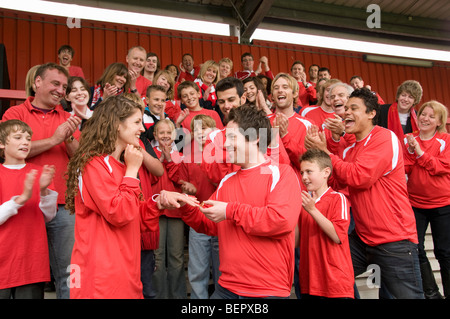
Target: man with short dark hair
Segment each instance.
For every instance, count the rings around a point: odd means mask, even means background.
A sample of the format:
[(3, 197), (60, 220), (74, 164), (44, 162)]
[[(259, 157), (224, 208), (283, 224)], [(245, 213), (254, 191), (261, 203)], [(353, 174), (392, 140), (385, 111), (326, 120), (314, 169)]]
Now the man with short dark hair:
[(27, 161), (42, 166), (46, 164), (54, 164), (56, 169), (54, 180), (55, 189), (58, 193), (58, 210), (55, 218), (50, 222), (46, 224), (49, 247), (50, 263), (55, 281), (57, 298), (69, 299), (68, 273), (67, 268), (70, 264), (72, 250), (74, 242), (74, 215), (70, 215), (69, 211), (65, 209), (65, 195), (66, 185), (65, 174), (69, 159), (74, 153), (78, 147), (77, 139), (80, 134), (78, 129), (81, 119), (63, 110), (60, 102), (65, 96), (68, 79), (68, 73), (65, 68), (54, 63), (48, 63), (40, 66), (36, 71), (35, 80), (36, 93), (34, 97), (30, 97), (22, 104), (12, 107), (5, 112), (2, 121), (13, 119), (18, 119), (28, 124), (33, 130), (31, 149)]
[(310, 104), (316, 104), (317, 100), (315, 86), (306, 81), (306, 75), (304, 63), (298, 60), (294, 61), (291, 67), (291, 75), (297, 80), (299, 87), (299, 92), (297, 100), (296, 100), (294, 108), (300, 107), (301, 108), (305, 108), (310, 106)]
[(263, 155), (271, 140), (271, 124), (264, 111), (258, 110), (250, 105), (245, 104), (231, 110), (228, 119), (225, 146), (231, 163), (240, 167), (237, 171), (232, 172), (224, 177), (209, 200), (204, 202), (204, 208), (197, 208), (186, 205), (182, 208), (184, 221), (197, 231), (219, 237), (220, 270), (221, 274), (215, 291), (211, 298), (216, 299), (261, 298), (265, 297), (288, 298), (291, 290), (294, 270), (294, 230), (299, 217), (301, 207), (300, 188), (299, 182), (291, 167), (284, 164), (274, 165)]
[(311, 64), (309, 68), (309, 82), (315, 89), (317, 84), (318, 78), (318, 73), (320, 66), (316, 64)]
[(414, 214), (408, 197), (401, 143), (393, 132), (376, 125), (379, 109), (377, 98), (370, 90), (363, 88), (353, 91), (345, 107), (344, 120), (346, 134), (355, 134), (356, 142), (343, 151), (342, 158), (329, 152), (326, 146), (324, 133), (307, 135), (308, 141), (320, 136), (315, 145), (330, 155), (334, 170), (333, 174), (339, 185), (348, 187), (355, 225), (355, 229), (349, 237), (355, 277), (366, 271), (369, 264), (375, 264), (380, 267), (381, 285), (385, 285), (381, 291), (387, 292), (395, 298), (424, 299), (418, 256), (418, 240)]
[(228, 115), (232, 108), (234, 108), (245, 103), (244, 88), (242, 81), (236, 78), (232, 77), (228, 77), (219, 81), (216, 86), (216, 90), (218, 110), (219, 115), (221, 118), (224, 125), (226, 125)]
[(318, 71), (318, 80), (322, 79), (323, 78), (327, 79), (331, 79), (331, 75), (330, 70), (326, 67), (320, 67)]

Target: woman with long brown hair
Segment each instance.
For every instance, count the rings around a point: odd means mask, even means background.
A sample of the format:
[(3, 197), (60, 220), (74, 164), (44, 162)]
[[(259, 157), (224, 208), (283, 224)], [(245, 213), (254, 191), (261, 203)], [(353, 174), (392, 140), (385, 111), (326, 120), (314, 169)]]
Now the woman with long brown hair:
[[(159, 212), (156, 202), (151, 199), (143, 202), (138, 175), (138, 171), (142, 163), (143, 155), (139, 145), (139, 138), (144, 129), (142, 123), (142, 106), (122, 96), (115, 96), (107, 99), (97, 107), (92, 116), (86, 123), (81, 135), (79, 148), (69, 162), (66, 198), (66, 208), (75, 214), (75, 242), (72, 254), (71, 267), (70, 298), (142, 298), (142, 285), (140, 275), (140, 238), (141, 230), (149, 229), (155, 231), (158, 226)], [(183, 201), (192, 200), (186, 197)]]

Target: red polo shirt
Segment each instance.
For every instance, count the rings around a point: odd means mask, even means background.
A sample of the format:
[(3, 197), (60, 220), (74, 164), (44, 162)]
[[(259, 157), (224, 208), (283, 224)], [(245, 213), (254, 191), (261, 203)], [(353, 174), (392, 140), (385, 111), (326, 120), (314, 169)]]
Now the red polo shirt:
[[(66, 121), (70, 117), (70, 113), (64, 111), (61, 105), (57, 105), (54, 109), (46, 113), (32, 106), (34, 97), (29, 97), (24, 103), (10, 108), (4, 113), (2, 121), (17, 119), (27, 123), (31, 128), (33, 132), (32, 141), (44, 139), (51, 137), (59, 125)], [(66, 182), (64, 177), (69, 159), (65, 143), (63, 142), (44, 152), (31, 158), (27, 158), (27, 162), (36, 164), (41, 166), (48, 165), (55, 165), (56, 170), (54, 180), (55, 189), (58, 193), (58, 204), (65, 204), (65, 200)], [(76, 139), (79, 139), (80, 131), (78, 130), (73, 134)]]

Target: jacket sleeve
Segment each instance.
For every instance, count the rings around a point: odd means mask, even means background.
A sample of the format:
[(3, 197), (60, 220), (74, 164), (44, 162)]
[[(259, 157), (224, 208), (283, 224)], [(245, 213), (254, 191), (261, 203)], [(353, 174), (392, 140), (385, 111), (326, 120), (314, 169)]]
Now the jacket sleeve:
[(140, 214), (140, 218), (141, 232), (151, 231), (154, 232), (159, 229), (159, 216), (161, 215), (162, 211), (159, 210), (156, 204), (151, 197), (145, 201), (140, 202), (140, 206), (139, 208)]
[[(184, 206), (180, 208), (182, 220), (189, 226), (193, 228), (197, 232), (205, 234), (211, 236), (217, 236), (217, 224), (206, 217), (199, 209), (199, 208), (188, 205), (184, 205)], [(214, 193), (210, 198), (214, 198)]]
[(139, 196), (141, 192), (138, 179), (124, 176), (118, 184), (108, 169), (107, 165), (102, 165), (99, 161), (94, 158), (91, 162), (86, 165), (82, 178), (82, 189), (80, 193), (82, 199), (86, 206), (98, 214), (103, 216), (111, 225), (118, 227), (124, 226), (139, 216)]
[(402, 149), (399, 140), (392, 131), (389, 139), (385, 138), (379, 134), (376, 136), (372, 136), (366, 141), (365, 145), (359, 145), (365, 149), (359, 152), (355, 160), (351, 162), (347, 162), (341, 159), (337, 155), (331, 154), (331, 156), (335, 176), (340, 184), (346, 185), (355, 188), (364, 189), (368, 189), (380, 178), (394, 169), (401, 162), (403, 166)]
[(172, 161), (170, 162), (169, 162), (166, 160), (165, 159), (163, 163), (165, 170), (166, 171), (169, 178), (172, 182), (178, 183), (178, 182), (180, 178), (179, 173), (181, 163), (178, 163), (177, 160), (172, 157)]
[[(300, 163), (299, 161), (302, 154), (306, 152), (306, 149), (304, 145), (297, 138), (292, 136), (292, 135), (293, 134), (288, 132), (282, 139), (284, 147), (290, 159), (291, 163), (294, 167), (300, 168)], [(304, 140), (304, 136), (302, 140), (303, 142)]]
[(421, 156), (416, 159), (417, 164), (427, 170), (429, 174), (433, 176), (450, 174), (450, 145), (448, 145), (450, 138), (447, 138), (446, 141), (442, 140), (441, 144), (441, 149), (438, 155), (434, 156), (428, 152), (424, 152)]

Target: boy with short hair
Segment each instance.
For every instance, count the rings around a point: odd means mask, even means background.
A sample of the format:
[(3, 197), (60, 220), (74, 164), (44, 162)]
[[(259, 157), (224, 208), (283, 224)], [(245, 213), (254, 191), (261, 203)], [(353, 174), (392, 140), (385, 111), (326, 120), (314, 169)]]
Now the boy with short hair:
[(144, 134), (150, 142), (154, 139), (153, 131), (154, 126), (158, 121), (165, 118), (165, 109), (164, 111), (167, 95), (165, 89), (159, 85), (150, 85), (147, 89), (146, 94), (146, 98), (145, 100), (147, 105), (145, 108), (143, 118), (143, 123), (146, 130)]
[(182, 112), (182, 115), (177, 119), (176, 124), (177, 127), (182, 127), (190, 132), (191, 130), (190, 124), (194, 116), (201, 114), (211, 116), (215, 120), (217, 128), (222, 129), (223, 125), (218, 113), (215, 111), (202, 108), (199, 101), (200, 97), (201, 97), (200, 90), (197, 84), (191, 81), (184, 81), (178, 85), (177, 92), (182, 104), (184, 104), (187, 108), (188, 112)]
[(55, 167), (46, 165), (42, 167), (25, 161), (30, 151), (32, 130), (26, 123), (18, 120), (11, 120), (0, 123), (0, 155), (5, 161), (0, 167), (0, 241), (2, 245), (0, 252), (0, 299), (21, 298), (44, 299), (44, 283), (50, 281), (50, 273), (49, 256), (45, 223), (53, 219), (56, 214), (58, 193), (48, 188), (51, 184), (55, 171)]
[(308, 191), (302, 191), (302, 205), (304, 209), (300, 215), (299, 222), (299, 235), (300, 255), (299, 276), (302, 298), (314, 296), (330, 298), (354, 298), (354, 276), (347, 232), (350, 223), (349, 214), (349, 203), (345, 196), (328, 186), (328, 180), (332, 172), (331, 158), (323, 151), (316, 149), (310, 149), (301, 156), (301, 178)]

